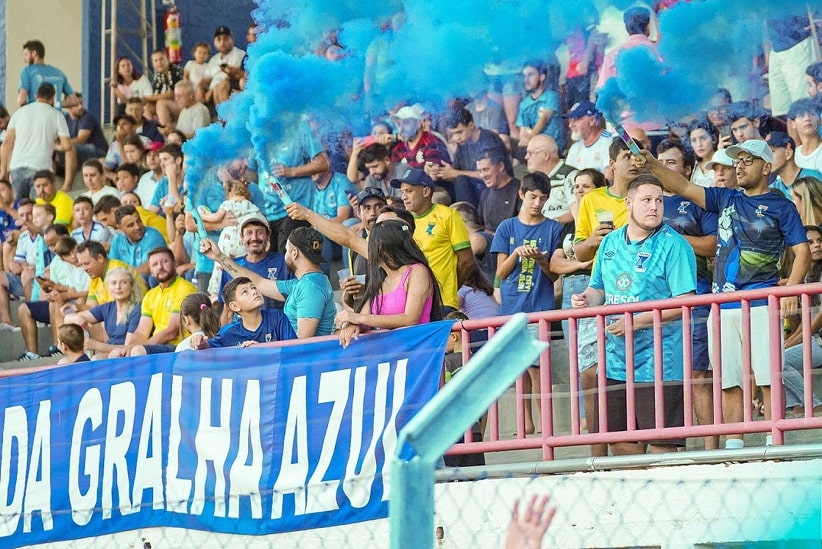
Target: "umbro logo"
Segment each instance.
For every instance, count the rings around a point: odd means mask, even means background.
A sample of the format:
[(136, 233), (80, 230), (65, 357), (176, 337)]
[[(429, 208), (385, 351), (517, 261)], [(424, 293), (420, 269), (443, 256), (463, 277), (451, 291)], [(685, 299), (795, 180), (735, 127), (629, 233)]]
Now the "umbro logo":
[(606, 259), (612, 259), (616, 256), (616, 252), (612, 250), (605, 252), (604, 256), (605, 256)]

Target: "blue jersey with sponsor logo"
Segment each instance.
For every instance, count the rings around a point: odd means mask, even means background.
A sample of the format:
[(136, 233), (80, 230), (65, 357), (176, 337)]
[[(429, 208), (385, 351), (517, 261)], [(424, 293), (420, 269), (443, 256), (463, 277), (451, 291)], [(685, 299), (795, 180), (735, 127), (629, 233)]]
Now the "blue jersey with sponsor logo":
[[(663, 224), (647, 238), (632, 242), (628, 239), (626, 226), (609, 233), (603, 240), (596, 258), (589, 286), (605, 292), (605, 304), (617, 304), (669, 298), (696, 291), (696, 268), (693, 250), (686, 240), (669, 226)], [(682, 380), (682, 340), (681, 321), (663, 324), (663, 378), (667, 380)], [(654, 341), (652, 328), (635, 330), (634, 348), (635, 382), (650, 382), (654, 380)], [(606, 371), (608, 379), (626, 380), (625, 351), (625, 338), (608, 334), (606, 341)]]
[[(717, 231), (718, 215), (713, 212), (708, 212), (693, 202), (676, 195), (664, 196), (664, 222), (681, 235), (697, 237), (701, 236), (716, 235)], [(706, 294), (711, 292), (712, 274), (712, 265), (707, 257), (696, 256), (697, 294)]]
[(769, 192), (761, 195), (747, 196), (742, 191), (722, 188), (705, 188), (706, 209), (719, 214), (717, 236), (717, 255), (715, 260), (712, 290), (716, 293), (776, 286), (778, 281), (778, 271), (784, 248), (806, 242), (806, 234), (796, 207), (779, 192)]

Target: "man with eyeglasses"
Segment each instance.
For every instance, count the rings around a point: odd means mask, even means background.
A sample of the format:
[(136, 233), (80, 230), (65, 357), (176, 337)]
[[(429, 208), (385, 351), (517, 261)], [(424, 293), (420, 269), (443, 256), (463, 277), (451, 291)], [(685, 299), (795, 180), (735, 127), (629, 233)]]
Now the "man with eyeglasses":
[[(637, 161), (660, 179), (668, 190), (719, 215), (713, 285), (713, 293), (772, 287), (777, 285), (780, 262), (786, 246), (790, 246), (795, 258), (786, 285), (802, 284), (809, 265), (810, 252), (802, 222), (795, 206), (780, 193), (772, 192), (768, 185), (773, 163), (773, 154), (767, 143), (760, 139), (752, 139), (726, 149), (728, 156), (733, 159), (740, 190), (713, 187), (704, 189), (666, 167), (645, 150)], [(724, 423), (742, 422), (744, 417), (743, 384), (748, 382), (743, 375), (742, 323), (740, 303), (729, 303), (721, 306), (721, 353), (723, 396), (722, 403)], [(756, 384), (762, 389), (766, 420), (771, 418), (770, 375), (770, 345), (767, 300), (751, 301), (750, 316), (751, 345), (750, 352), (752, 369)], [(798, 312), (798, 297), (788, 297), (781, 300), (782, 316), (789, 316)], [(725, 448), (742, 448), (744, 443), (741, 434), (728, 436)], [(709, 331), (709, 349), (713, 346), (713, 336)], [(772, 327), (782, 335), (781, 325)]]

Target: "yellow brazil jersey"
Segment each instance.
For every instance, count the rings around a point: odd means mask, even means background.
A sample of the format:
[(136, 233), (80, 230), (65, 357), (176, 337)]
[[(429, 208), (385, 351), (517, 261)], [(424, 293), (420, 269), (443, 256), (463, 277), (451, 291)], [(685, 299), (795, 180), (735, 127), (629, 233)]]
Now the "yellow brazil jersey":
[[(73, 199), (67, 194), (58, 190), (53, 198), (49, 203), (56, 209), (56, 215), (54, 223), (64, 224), (68, 227), (71, 227), (73, 219)], [(44, 204), (47, 202), (40, 198), (36, 198), (36, 204)]]
[(151, 227), (159, 231), (168, 244), (169, 240), (167, 232), (167, 226), (166, 219), (163, 217), (142, 207), (138, 207), (137, 211), (144, 226)]
[(575, 231), (574, 242), (578, 243), (590, 238), (599, 224), (598, 214), (609, 212), (613, 213), (614, 228), (620, 228), (628, 223), (628, 214), (624, 197), (619, 197), (611, 194), (607, 187), (600, 187), (591, 191), (582, 198)]
[(414, 235), (415, 240), (425, 256), (440, 286), (443, 304), (450, 307), (458, 308), (457, 252), (470, 247), (470, 242), (467, 229), (458, 212), (444, 205), (435, 204), (428, 212), (421, 216), (415, 216), (416, 229)]
[[(105, 277), (97, 277), (91, 280), (89, 285), (88, 300), (93, 300), (99, 305), (113, 300), (108, 292)], [(142, 290), (141, 295), (144, 295), (147, 289), (144, 281), (142, 277), (136, 273), (132, 267), (121, 261), (113, 259), (109, 259), (106, 269), (106, 277), (113, 268), (122, 268), (131, 272), (134, 278), (141, 286)]]
[[(189, 295), (197, 292), (197, 288), (191, 283), (180, 277), (176, 277), (168, 287), (157, 286), (148, 291), (142, 301), (141, 316), (151, 318), (154, 327), (153, 333), (167, 328), (172, 314), (179, 313), (182, 300)], [(179, 333), (169, 344), (176, 345), (181, 339)]]

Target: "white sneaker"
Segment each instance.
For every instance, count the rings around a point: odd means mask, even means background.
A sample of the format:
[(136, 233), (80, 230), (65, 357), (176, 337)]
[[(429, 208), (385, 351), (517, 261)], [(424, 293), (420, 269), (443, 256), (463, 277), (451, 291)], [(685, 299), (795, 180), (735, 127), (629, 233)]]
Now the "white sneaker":
[(8, 331), (13, 332), (18, 332), (22, 329), (20, 327), (16, 326), (3, 322), (1, 322), (0, 325), (0, 332), (4, 332)]

